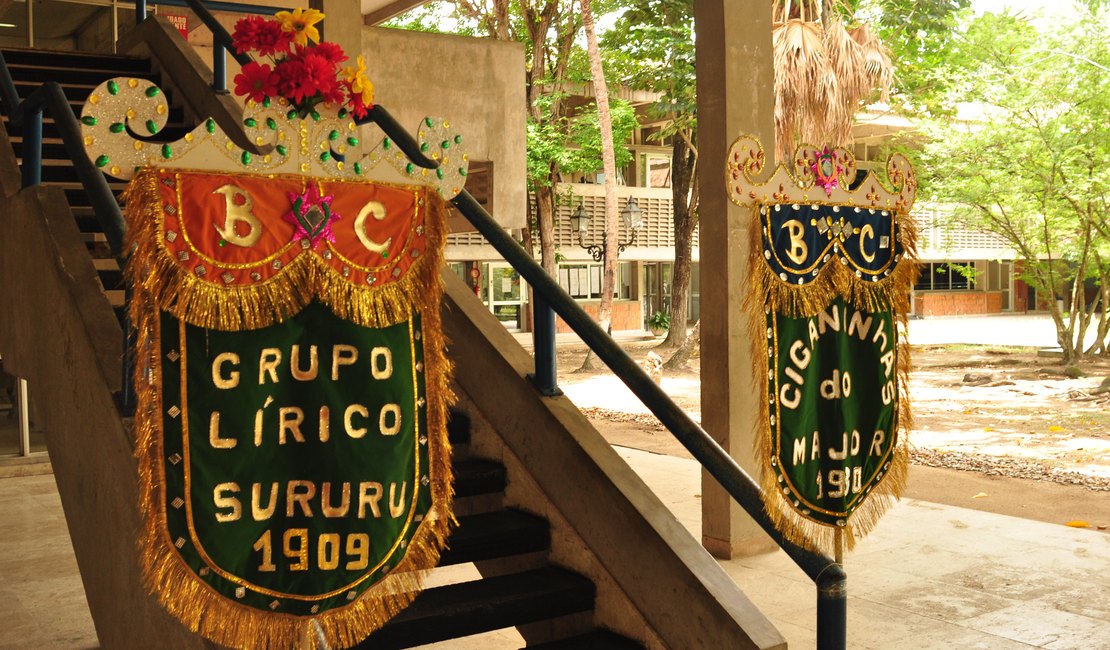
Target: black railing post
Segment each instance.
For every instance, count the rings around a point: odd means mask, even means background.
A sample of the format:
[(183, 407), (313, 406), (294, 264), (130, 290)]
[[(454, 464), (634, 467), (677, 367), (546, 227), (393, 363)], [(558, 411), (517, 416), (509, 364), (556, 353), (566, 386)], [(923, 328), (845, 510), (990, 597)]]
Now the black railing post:
[(136, 0), (135, 5), (135, 12), (136, 24), (138, 24), (147, 18), (147, 4), (146, 0)]
[(562, 395), (562, 391), (557, 387), (556, 343), (555, 339), (556, 317), (555, 312), (545, 300), (533, 290), (532, 295), (533, 323), (533, 344), (535, 364), (535, 374), (530, 377), (540, 393), (546, 396), (555, 396)]
[(228, 93), (226, 78), (226, 63), (225, 48), (223, 44), (218, 41), (214, 41), (213, 54), (213, 82), (212, 86), (214, 91), (219, 94), (224, 94)]
[(23, 146), (22, 147), (21, 164), (22, 186), (26, 188), (40, 184), (42, 175), (42, 138), (43, 116), (41, 105), (34, 108), (29, 109), (23, 120), (22, 129)]
[(823, 571), (816, 579), (817, 595), (817, 628), (816, 633), (818, 650), (846, 650), (847, 582), (844, 572), (838, 565), (831, 565), (832, 570)]

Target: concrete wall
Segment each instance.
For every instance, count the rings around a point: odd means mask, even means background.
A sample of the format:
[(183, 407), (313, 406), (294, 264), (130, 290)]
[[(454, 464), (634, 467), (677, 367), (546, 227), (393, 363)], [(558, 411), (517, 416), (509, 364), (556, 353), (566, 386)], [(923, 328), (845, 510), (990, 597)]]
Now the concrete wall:
[(364, 28), (363, 47), (369, 76), (375, 84), (375, 101), (387, 108), (403, 126), (412, 129), (426, 116), (444, 117), (461, 131), (472, 161), (492, 161), (492, 214), (504, 228), (522, 228), (526, 225), (525, 112), (524, 52), (522, 44), (380, 28)]

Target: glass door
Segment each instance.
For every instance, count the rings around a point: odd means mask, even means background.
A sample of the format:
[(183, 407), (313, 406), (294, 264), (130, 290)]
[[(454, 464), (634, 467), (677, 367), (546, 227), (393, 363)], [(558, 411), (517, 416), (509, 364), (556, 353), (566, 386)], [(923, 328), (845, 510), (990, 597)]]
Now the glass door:
[(491, 263), (488, 270), (489, 304), (491, 311), (506, 328), (511, 331), (521, 331), (523, 327), (522, 319), (524, 303), (521, 279), (518, 273), (508, 264), (500, 263)]

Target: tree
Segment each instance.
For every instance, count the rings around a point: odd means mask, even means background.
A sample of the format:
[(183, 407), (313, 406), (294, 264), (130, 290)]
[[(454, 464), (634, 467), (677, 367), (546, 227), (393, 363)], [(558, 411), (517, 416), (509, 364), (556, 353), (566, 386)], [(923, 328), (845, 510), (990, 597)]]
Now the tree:
[[(1099, 341), (1086, 352), (1106, 351), (1108, 313), (1107, 286), (1110, 275), (1106, 263), (1110, 255), (1110, 123), (1110, 45), (1103, 36), (1110, 27), (1107, 12), (1087, 12), (1044, 33), (1014, 16), (987, 14), (968, 25), (961, 46), (964, 66), (947, 71), (956, 78), (954, 99), (981, 107), (983, 117), (972, 123), (934, 122), (925, 130), (928, 138), (924, 153), (924, 190), (956, 206), (956, 216), (969, 226), (986, 229), (1004, 237), (1023, 259), (1023, 279), (1044, 296), (1067, 364), (1084, 354), (1083, 338), (1097, 315)], [(1102, 299), (1087, 300), (1087, 285), (1096, 287)]]
[[(660, 347), (681, 348), (687, 337), (688, 305), (692, 267), (692, 251), (693, 235), (698, 223), (698, 189), (696, 184), (697, 144), (697, 111), (694, 43), (693, 0), (629, 0), (627, 9), (607, 37), (621, 79), (631, 86), (655, 90), (661, 97), (647, 109), (651, 118), (664, 121), (657, 137), (670, 139), (672, 145), (671, 164), (671, 182), (675, 247), (674, 267), (671, 280), (671, 300), (668, 313), (672, 326)], [(684, 364), (685, 358), (672, 356), (665, 365), (669, 368)]]

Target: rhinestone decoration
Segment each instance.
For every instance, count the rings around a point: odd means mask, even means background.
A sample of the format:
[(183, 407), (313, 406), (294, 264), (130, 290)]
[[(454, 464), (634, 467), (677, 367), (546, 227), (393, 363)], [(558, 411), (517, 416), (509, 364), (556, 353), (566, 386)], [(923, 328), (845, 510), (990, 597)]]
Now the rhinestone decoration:
[(180, 354), (175, 350), (171, 350), (166, 356), (171, 362), (176, 362), (180, 358)]
[(221, 279), (227, 284), (231, 284), (235, 279), (235, 277), (231, 272), (226, 271), (221, 275)]
[(269, 606), (271, 610), (275, 610), (281, 605), (280, 601), (275, 599), (269, 603)]
[(246, 593), (246, 589), (244, 587), (240, 586), (235, 589), (235, 593), (236, 597), (240, 599), (244, 597)]
[(176, 509), (180, 509), (184, 504), (184, 500), (180, 497), (175, 497), (171, 503), (172, 506)]
[(182, 460), (182, 455), (175, 453), (170, 456), (168, 460), (174, 465), (179, 464)]
[(274, 260), (272, 264), (272, 266), (275, 270), (279, 270), (282, 268), (282, 264), (281, 260)]
[(318, 605), (313, 605), (310, 609), (311, 613), (315, 614), (319, 612), (320, 606)]
[(165, 237), (166, 241), (173, 243), (177, 238), (178, 234), (174, 231), (167, 231)]
[(256, 282), (261, 280), (262, 278), (261, 274), (257, 272), (252, 272), (250, 275), (251, 280)]
[(357, 594), (355, 590), (351, 590), (346, 594), (347, 600), (352, 601), (357, 597)]
[(207, 268), (202, 265), (198, 265), (195, 270), (196, 275), (200, 277), (202, 277), (206, 275), (206, 269)]
[(175, 540), (174, 545), (179, 549), (181, 549), (186, 544), (186, 540), (182, 537), (179, 537)]
[(171, 418), (177, 418), (181, 412), (180, 408), (174, 405), (167, 411)]
[(171, 204), (167, 204), (164, 208), (165, 213), (172, 215), (177, 215), (177, 207)]
[(418, 372), (422, 372), (424, 368), (424, 366), (423, 362), (417, 362), (415, 367)]
[(179, 251), (177, 255), (178, 259), (181, 261), (187, 261), (190, 257), (188, 252), (186, 251)]

